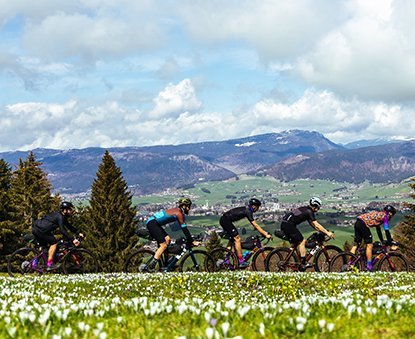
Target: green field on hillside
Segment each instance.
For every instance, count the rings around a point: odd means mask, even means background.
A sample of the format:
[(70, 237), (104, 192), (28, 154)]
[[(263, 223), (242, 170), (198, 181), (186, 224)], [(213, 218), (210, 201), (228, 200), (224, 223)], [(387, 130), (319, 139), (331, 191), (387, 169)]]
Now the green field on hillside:
[(277, 201), (283, 203), (299, 203), (306, 202), (310, 197), (315, 195), (320, 197), (328, 204), (337, 204), (368, 203), (372, 201), (389, 201), (404, 202), (410, 200), (411, 189), (408, 180), (398, 184), (371, 184), (366, 182), (358, 185), (347, 183), (342, 183), (320, 180), (297, 180), (290, 182), (281, 182), (269, 177), (242, 176), (237, 180), (232, 180), (200, 183), (189, 189), (183, 190), (171, 191), (166, 193), (137, 197), (132, 198), (134, 204), (172, 203), (176, 200), (178, 195), (187, 195), (191, 197), (197, 205), (206, 205), (210, 206), (218, 204), (229, 204), (233, 200), (247, 200), (252, 196), (273, 201)]

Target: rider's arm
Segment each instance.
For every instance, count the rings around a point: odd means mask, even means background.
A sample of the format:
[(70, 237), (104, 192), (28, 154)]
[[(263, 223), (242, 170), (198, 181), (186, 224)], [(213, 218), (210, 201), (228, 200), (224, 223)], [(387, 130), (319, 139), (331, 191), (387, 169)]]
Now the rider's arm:
[(331, 238), (334, 238), (334, 233), (326, 230), (317, 220), (314, 220), (309, 222), (312, 227), (318, 231), (319, 231), (325, 234)]
[(192, 244), (193, 243), (193, 239), (185, 221), (184, 216), (181, 214), (177, 214), (177, 220), (180, 225), (182, 231), (185, 235), (188, 245)]
[(260, 233), (265, 237), (269, 238), (270, 236), (271, 238), (271, 235), (263, 229), (257, 224), (255, 220), (253, 220), (252, 222), (251, 220), (251, 225)]
[(387, 215), (386, 214), (383, 222), (383, 226), (385, 233), (388, 245), (392, 243), (392, 239), (391, 234), (389, 228), (389, 219)]

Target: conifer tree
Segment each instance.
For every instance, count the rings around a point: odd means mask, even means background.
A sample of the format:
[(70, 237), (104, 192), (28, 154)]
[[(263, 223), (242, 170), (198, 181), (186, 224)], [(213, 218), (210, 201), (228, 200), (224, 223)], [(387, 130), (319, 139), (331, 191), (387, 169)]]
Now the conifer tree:
[(47, 175), (40, 167), (42, 163), (37, 161), (33, 153), (34, 152), (30, 152), (26, 160), (20, 159), (18, 167), (12, 174), (10, 194), (11, 196), (12, 213), (14, 222), (14, 228), (17, 235), (30, 232), (33, 221), (44, 215), (53, 211), (58, 210), (59, 200), (58, 196), (52, 196), (52, 184), (47, 180)]
[[(411, 203), (406, 203), (405, 206), (413, 212), (405, 214), (403, 222), (402, 222), (394, 228), (394, 234), (393, 236), (394, 240), (399, 242), (403, 245), (401, 249), (403, 253), (409, 261), (413, 271), (415, 268), (415, 245), (414, 247), (415, 239), (415, 203)], [(415, 191), (415, 178), (412, 178), (409, 186)], [(415, 192), (409, 195), (411, 198), (415, 199)]]
[(5, 270), (6, 266), (5, 256), (11, 253), (11, 248), (10, 244), (14, 233), (12, 229), (12, 219), (11, 212), (10, 195), (11, 179), (12, 173), (11, 168), (7, 162), (0, 158), (0, 270), (3, 271)]
[(117, 167), (113, 158), (108, 151), (106, 151), (99, 166), (96, 177), (92, 185), (90, 204), (86, 209), (87, 217), (87, 224), (83, 228), (86, 234), (86, 246), (100, 256), (101, 269), (105, 272), (121, 271), (126, 257), (134, 246), (138, 239), (135, 233), (137, 226), (135, 220), (135, 210), (132, 206), (132, 196), (128, 189), (127, 183), (123, 178), (121, 170)]

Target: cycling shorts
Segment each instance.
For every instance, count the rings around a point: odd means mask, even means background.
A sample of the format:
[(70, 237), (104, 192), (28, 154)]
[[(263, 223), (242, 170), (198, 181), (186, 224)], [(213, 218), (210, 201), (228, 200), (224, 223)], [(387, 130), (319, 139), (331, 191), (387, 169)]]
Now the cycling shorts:
[(49, 246), (58, 243), (58, 241), (52, 233), (43, 233), (35, 228), (33, 228), (32, 231), (32, 233), (41, 246)]
[(155, 219), (153, 219), (149, 221), (146, 226), (150, 234), (157, 242), (159, 244), (166, 242), (166, 239), (165, 239), (168, 235), (167, 233), (162, 226), (161, 227)]
[(369, 227), (367, 227), (365, 223), (361, 219), (357, 219), (354, 226), (355, 233), (354, 238), (355, 244), (360, 244), (362, 240), (363, 239), (366, 244), (374, 243), (373, 242), (373, 240), (371, 232)]
[(281, 225), (281, 229), (287, 237), (291, 238), (292, 243), (294, 244), (298, 244), (302, 242), (304, 238), (300, 231), (297, 228), (296, 224), (294, 223), (289, 222), (285, 221), (282, 221)]
[(229, 218), (225, 216), (222, 216), (219, 222), (222, 227), (227, 233), (231, 238), (233, 238), (239, 235), (239, 233), (235, 226)]

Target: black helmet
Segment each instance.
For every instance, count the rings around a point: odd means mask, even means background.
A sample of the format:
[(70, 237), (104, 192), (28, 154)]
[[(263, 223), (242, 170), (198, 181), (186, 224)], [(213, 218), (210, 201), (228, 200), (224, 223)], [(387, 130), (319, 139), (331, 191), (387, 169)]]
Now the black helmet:
[(391, 205), (387, 205), (384, 207), (384, 211), (387, 212), (389, 212), (393, 214), (391, 215), (395, 215), (397, 211), (396, 211), (395, 207), (394, 207)]
[(322, 204), (321, 198), (320, 200), (318, 197), (312, 197), (309, 201), (309, 205), (313, 207), (321, 208)]
[(192, 203), (192, 201), (188, 198), (183, 197), (178, 200), (178, 205), (180, 206), (184, 205), (185, 206), (191, 207)]
[(261, 206), (261, 201), (255, 198), (251, 198), (249, 201), (249, 205), (252, 206), (259, 206), (257, 207)]
[(61, 203), (60, 208), (61, 210), (68, 209), (73, 209), (74, 207), (74, 206), (71, 202), (65, 201)]

